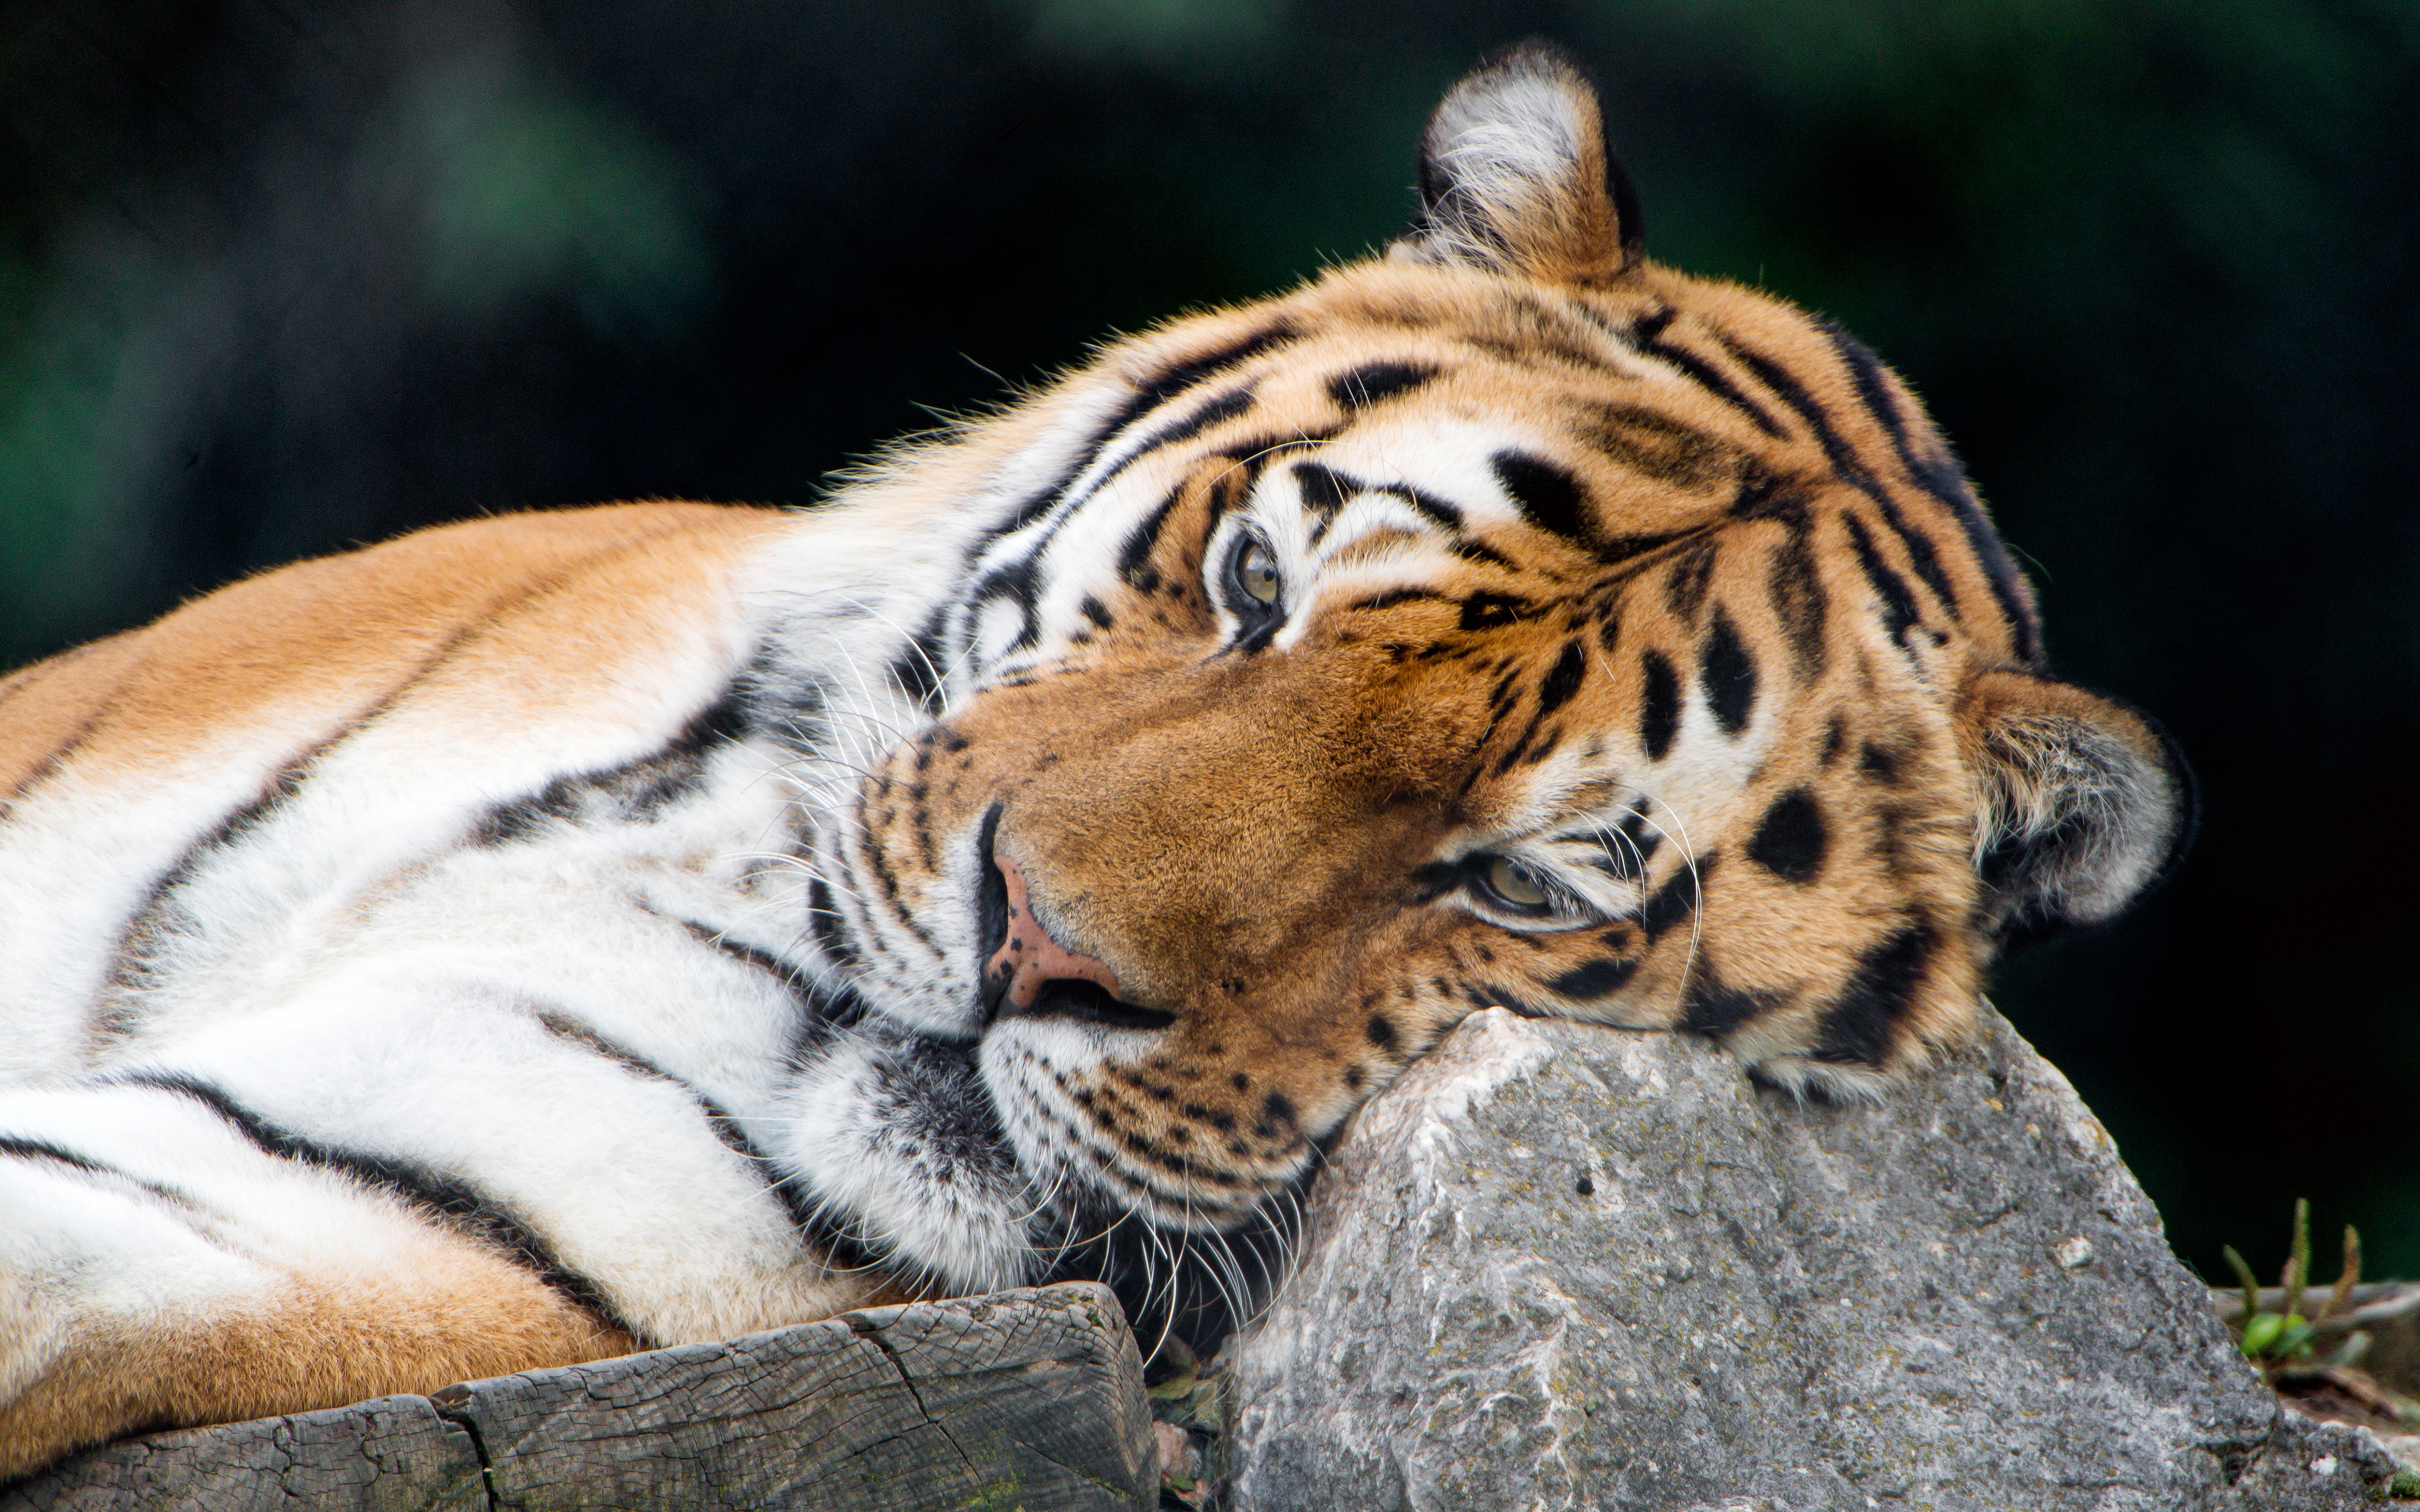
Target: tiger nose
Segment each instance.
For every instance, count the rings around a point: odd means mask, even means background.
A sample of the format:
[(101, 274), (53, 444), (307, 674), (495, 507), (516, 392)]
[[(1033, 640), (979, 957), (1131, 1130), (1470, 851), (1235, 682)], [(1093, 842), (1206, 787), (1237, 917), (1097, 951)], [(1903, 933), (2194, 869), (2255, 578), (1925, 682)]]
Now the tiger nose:
[(1045, 986), (1056, 981), (1091, 982), (1113, 999), (1121, 996), (1119, 980), (1112, 968), (1095, 958), (1070, 950), (1055, 939), (1033, 914), (1022, 868), (1013, 858), (995, 850), (992, 859), (1005, 886), (1005, 933), (985, 966), (985, 993), (991, 1018), (1005, 1010), (1031, 1010)]

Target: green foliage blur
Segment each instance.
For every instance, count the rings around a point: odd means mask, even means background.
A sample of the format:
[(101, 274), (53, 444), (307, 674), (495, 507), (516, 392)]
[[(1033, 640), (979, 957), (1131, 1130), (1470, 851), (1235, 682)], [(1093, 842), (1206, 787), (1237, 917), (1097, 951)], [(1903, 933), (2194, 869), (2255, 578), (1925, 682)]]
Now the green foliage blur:
[(890, 0), (884, 4), (495, 0), (95, 0), (0, 10), (0, 666), (114, 631), (260, 566), (482, 510), (647, 495), (803, 501), (853, 455), (1080, 356), (1087, 342), (1193, 304), (1253, 296), (1381, 244), (1405, 217), (1414, 136), (1439, 90), (1488, 49), (1540, 33), (1590, 58), (1606, 83), (1613, 134), (1643, 193), (1655, 257), (1778, 290), (1854, 328), (1928, 396), (2041, 590), (2059, 668), (2165, 719), (2203, 777), (2205, 834), (2177, 881), (2116, 928), (2012, 961), (1998, 999), (2105, 1117), (2191, 1261), (2220, 1277), (2219, 1244), (2297, 1192), (2369, 1237), (2373, 1273), (2420, 1275), (2420, 971), (2410, 959), (2420, 817), (2409, 771), (2420, 725), (2420, 8), (2406, 0)]

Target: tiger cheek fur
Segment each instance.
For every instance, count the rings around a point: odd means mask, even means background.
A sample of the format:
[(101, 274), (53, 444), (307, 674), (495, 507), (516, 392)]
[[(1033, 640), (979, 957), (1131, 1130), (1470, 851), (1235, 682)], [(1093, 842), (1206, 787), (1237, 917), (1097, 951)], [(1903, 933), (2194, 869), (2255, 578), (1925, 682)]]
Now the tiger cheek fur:
[[(1470, 1005), (1466, 993), (1437, 991), (1451, 927), (1411, 910), (1418, 866), (1450, 827), (1435, 774), (1464, 764), (1484, 717), (1476, 698), (1421, 697), (1435, 716), (1418, 741), (1390, 740), (1372, 707), (1412, 677), (1367, 642), (1262, 657), (1217, 656), (1214, 645), (1121, 653), (1112, 636), (1084, 664), (980, 695), (934, 733), (923, 825), (935, 834), (975, 835), (997, 804), (991, 844), (1032, 880), (1031, 904), (1057, 939), (1114, 969), (1124, 998), (1173, 1019), (1165, 1028), (1078, 1031), (1047, 1015), (1005, 1015), (985, 1037), (985, 1073), (1031, 1164), (1047, 1169), (1063, 1158), (1057, 1143), (1075, 1135), (1097, 1147), (1098, 1178), (1173, 1221), (1239, 1221), (1265, 1195), (1299, 1177), (1317, 1139)], [(1348, 1024), (1337, 1005), (1366, 995), (1374, 1005)], [(874, 798), (875, 825), (902, 815)]]

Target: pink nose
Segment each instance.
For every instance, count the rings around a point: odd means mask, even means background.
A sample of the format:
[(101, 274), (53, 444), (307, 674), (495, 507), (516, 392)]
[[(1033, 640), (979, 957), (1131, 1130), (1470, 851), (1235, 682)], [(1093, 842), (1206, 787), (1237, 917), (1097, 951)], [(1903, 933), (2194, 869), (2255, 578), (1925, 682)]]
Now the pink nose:
[(1021, 866), (1007, 854), (995, 852), (995, 861), (1005, 882), (1007, 925), (1004, 941), (985, 964), (985, 976), (995, 982), (1004, 974), (1009, 980), (1004, 996), (1005, 1005), (1018, 1010), (1032, 1008), (1042, 987), (1056, 979), (1092, 982), (1115, 998), (1120, 996), (1120, 985), (1114, 970), (1096, 959), (1069, 950), (1054, 939), (1032, 913)]

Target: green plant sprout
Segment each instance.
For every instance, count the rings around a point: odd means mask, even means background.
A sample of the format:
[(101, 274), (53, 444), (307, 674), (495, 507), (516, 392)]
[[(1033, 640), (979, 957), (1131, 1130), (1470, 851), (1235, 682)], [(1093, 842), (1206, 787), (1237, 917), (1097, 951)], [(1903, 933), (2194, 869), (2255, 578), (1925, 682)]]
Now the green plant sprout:
[[(2360, 1279), (2362, 1254), (2358, 1231), (2348, 1224), (2344, 1231), (2342, 1270), (2322, 1303), (2307, 1319), (2302, 1313), (2310, 1280), (2309, 1203), (2297, 1199), (2290, 1249), (2273, 1310), (2263, 1309), (2261, 1290), (2249, 1265), (2231, 1245), (2222, 1251), (2241, 1287), (2243, 1309), (2236, 1332), (2241, 1349), (2279, 1395), (2306, 1411), (2335, 1418), (2349, 1406), (2360, 1414), (2346, 1420), (2420, 1427), (2420, 1402), (2400, 1395), (2360, 1367), (2373, 1338), (2362, 1326), (2368, 1315), (2352, 1309), (2353, 1295)], [(2407, 1463), (2398, 1468), (2386, 1492), (2393, 1499), (2420, 1499), (2420, 1470)]]
[[(2309, 1357), (2318, 1324), (2343, 1313), (2360, 1278), (2362, 1255), (2358, 1230), (2347, 1224), (2343, 1237), (2343, 1259), (2340, 1273), (2316, 1317), (2305, 1319), (2301, 1311), (2310, 1272), (2309, 1201), (2297, 1198), (2290, 1250), (2280, 1282), (2283, 1297), (2280, 1311), (2262, 1310), (2259, 1286), (2247, 1262), (2230, 1244), (2222, 1250), (2242, 1288), (2243, 1310), (2239, 1340), (2243, 1354), (2273, 1375), (2279, 1365)], [(2352, 1364), (2354, 1358), (2329, 1361), (2335, 1364)]]

